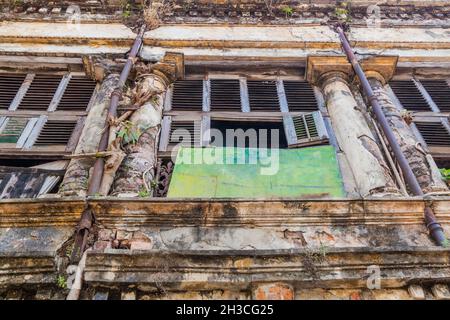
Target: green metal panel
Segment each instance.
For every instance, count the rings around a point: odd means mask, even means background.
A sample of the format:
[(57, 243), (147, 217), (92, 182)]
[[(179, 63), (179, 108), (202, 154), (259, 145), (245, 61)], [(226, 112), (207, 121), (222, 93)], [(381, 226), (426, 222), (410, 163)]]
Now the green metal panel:
[[(345, 195), (334, 148), (330, 145), (295, 149), (281, 149), (277, 150), (263, 149), (227, 148), (180, 148), (168, 192), (168, 197), (196, 197), (219, 198), (290, 197), (296, 197), (308, 195), (327, 194), (331, 197), (341, 197)], [(210, 155), (215, 155), (219, 161), (213, 162)]]

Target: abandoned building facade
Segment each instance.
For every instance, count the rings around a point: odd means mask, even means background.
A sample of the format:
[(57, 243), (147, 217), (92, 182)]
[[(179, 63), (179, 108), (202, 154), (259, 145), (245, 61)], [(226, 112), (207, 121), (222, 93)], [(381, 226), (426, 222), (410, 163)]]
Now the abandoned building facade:
[(2, 1), (0, 10), (0, 299), (393, 299), (450, 299), (450, 193), (450, 3), (435, 0), (275, 1), (230, 0), (226, 1)]

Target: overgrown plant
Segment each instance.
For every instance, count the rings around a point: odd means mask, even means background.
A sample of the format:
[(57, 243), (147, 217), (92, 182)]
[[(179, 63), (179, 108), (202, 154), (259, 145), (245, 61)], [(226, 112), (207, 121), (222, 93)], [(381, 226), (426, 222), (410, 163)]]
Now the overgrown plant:
[(285, 6), (281, 9), (282, 11), (286, 16), (286, 18), (291, 17), (294, 12), (293, 8), (289, 6)]
[(127, 0), (122, 0), (121, 3), (122, 10), (122, 14), (123, 18), (127, 19), (127, 18), (131, 17), (132, 13), (132, 4)]
[(66, 289), (67, 287), (67, 283), (66, 278), (62, 275), (58, 275), (56, 279), (56, 282), (57, 286), (63, 289)]
[(312, 278), (316, 279), (317, 277), (317, 265), (324, 263), (328, 252), (328, 248), (323, 244), (321, 243), (320, 247), (316, 249), (314, 248), (307, 248), (302, 256), (302, 261), (304, 265), (305, 269), (305, 270)]
[(449, 185), (450, 185), (450, 169), (443, 168), (441, 169), (440, 170), (441, 174), (445, 182)]
[(118, 131), (117, 136), (122, 139), (123, 143), (126, 144), (130, 143), (135, 145), (138, 141), (138, 140), (142, 133), (141, 129), (133, 124), (134, 123), (128, 120), (127, 120), (122, 123), (121, 129)]
[(351, 20), (350, 13), (350, 7), (348, 2), (341, 2), (336, 6), (334, 14), (339, 21), (344, 22), (348, 22)]
[(151, 1), (144, 6), (144, 19), (148, 29), (150, 30), (158, 28), (164, 16), (169, 13), (173, 10), (173, 2), (166, 0), (160, 0), (156, 1)]
[(10, 6), (14, 7), (13, 8), (17, 6), (20, 6), (24, 4), (24, 1), (22, 0), (10, 0), (9, 3), (10, 1)]
[(140, 190), (138, 194), (139, 197), (143, 198), (148, 197), (150, 196), (150, 192), (147, 190), (143, 188), (143, 189)]
[(127, 4), (124, 9), (122, 14), (124, 18), (129, 18), (131, 15), (131, 5), (129, 4)]

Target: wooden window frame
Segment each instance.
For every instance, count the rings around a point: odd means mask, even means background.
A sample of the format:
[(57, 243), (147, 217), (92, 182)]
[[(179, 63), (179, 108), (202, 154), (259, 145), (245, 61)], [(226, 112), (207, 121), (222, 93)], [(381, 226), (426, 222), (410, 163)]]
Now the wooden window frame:
[[(203, 78), (203, 102), (202, 111), (194, 110), (173, 110), (171, 106), (173, 92), (174, 88), (173, 85), (169, 86), (164, 98), (163, 118), (161, 128), (161, 132), (159, 144), (159, 156), (166, 157), (170, 154), (172, 150), (169, 146), (171, 124), (175, 121), (189, 121), (195, 119), (202, 122), (202, 138), (205, 132), (209, 132), (211, 120), (244, 121), (282, 122), (285, 129), (286, 140), (293, 126), (293, 117), (308, 114), (319, 113), (320, 117), (319, 129), (325, 138), (317, 139), (314, 141), (302, 142), (297, 139), (293, 139), (287, 143), (294, 147), (303, 147), (326, 143), (329, 143), (335, 147), (337, 146), (329, 120), (327, 111), (321, 91), (317, 87), (313, 86), (312, 87), (317, 104), (318, 111), (310, 112), (290, 112), (284, 88), (284, 80), (297, 81), (304, 81), (304, 77), (289, 77), (258, 75), (245, 76), (236, 74), (208, 73)], [(215, 79), (232, 80), (239, 80), (240, 85), (241, 105), (241, 111), (217, 111), (211, 110), (211, 85), (210, 81)], [(251, 111), (248, 93), (247, 80), (264, 81), (274, 81), (276, 86), (279, 104), (279, 112), (271, 111)], [(212, 137), (207, 137), (202, 140), (201, 146), (208, 146)], [(202, 79), (198, 75), (193, 77), (186, 77), (186, 80), (198, 80)]]
[(173, 152), (173, 147), (170, 146), (170, 136), (172, 124), (178, 122), (186, 122), (191, 121), (195, 122), (200, 123), (200, 139), (198, 147), (203, 147), (209, 145), (210, 141), (210, 135), (208, 139), (207, 133), (209, 132), (211, 119), (209, 115), (188, 114), (188, 115), (167, 116), (163, 116), (161, 127), (161, 131), (159, 143), (159, 152), (165, 154)]
[[(314, 112), (305, 113), (296, 116), (288, 115), (283, 116), (283, 121), (285, 129), (286, 138), (288, 143), (288, 148), (298, 148), (311, 146), (325, 144), (329, 143), (329, 136), (328, 129), (325, 122), (324, 118), (319, 110)], [(308, 132), (308, 138), (303, 138), (298, 137), (295, 124), (294, 118), (298, 118), (301, 117), (305, 127), (306, 132)], [(314, 122), (315, 130), (317, 130), (317, 137), (310, 137), (310, 129), (306, 121), (306, 116), (312, 116)]]
[(12, 115), (10, 116), (4, 116), (0, 117), (0, 133), (4, 128), (8, 122), (10, 118), (23, 118), (27, 120), (27, 122), (24, 127), (18, 138), (17, 143), (0, 143), (0, 148), (4, 150), (11, 149), (22, 149), (26, 141), (29, 137), (33, 130), (38, 120), (38, 117), (31, 117)]
[[(99, 83), (96, 83), (88, 104), (84, 110), (59, 110), (58, 108), (72, 77), (82, 77), (87, 75), (83, 72), (74, 72), (66, 70), (59, 70), (54, 72), (28, 71), (17, 70), (17, 74), (25, 74), (25, 78), (15, 96), (8, 109), (0, 110), (0, 119), (5, 119), (11, 117), (24, 117), (30, 119), (15, 146), (11, 145), (0, 144), (0, 155), (3, 157), (19, 157), (23, 154), (25, 158), (30, 154), (60, 158), (63, 154), (69, 154), (74, 151), (82, 131), (86, 117), (98, 93)], [(20, 109), (20, 104), (34, 80), (36, 74), (49, 74), (61, 76), (61, 80), (46, 110), (40, 110)], [(46, 122), (54, 120), (70, 120), (76, 122), (75, 127), (66, 145), (34, 146), (36, 140)]]
[(433, 157), (441, 158), (450, 159), (450, 146), (441, 146), (429, 145), (424, 138), (416, 124), (417, 123), (431, 123), (442, 124), (447, 131), (450, 137), (450, 126), (446, 118), (438, 117), (434, 117), (418, 116), (420, 117), (415, 117), (411, 127), (414, 133), (426, 150), (431, 153)]
[[(60, 151), (66, 153), (73, 152), (80, 137), (86, 117), (70, 116), (64, 116), (54, 115), (50, 116), (44, 115), (39, 118), (39, 119), (25, 143), (23, 149), (33, 151)], [(48, 121), (66, 121), (75, 122), (75, 126), (71, 134), (69, 139), (66, 144), (58, 144), (46, 146), (36, 146), (35, 144), (45, 125)]]
[[(400, 79), (403, 80), (412, 80), (430, 108), (430, 111), (421, 111), (413, 112), (413, 121), (410, 126), (417, 140), (419, 140), (424, 149), (426, 150), (434, 157), (442, 159), (450, 159), (450, 147), (429, 145), (425, 140), (415, 123), (418, 122), (441, 123), (447, 130), (450, 135), (450, 124), (448, 118), (450, 113), (441, 112), (439, 108), (434, 101), (421, 82), (421, 79), (416, 77), (412, 77), (408, 79)], [(386, 88), (390, 96), (399, 110), (405, 110), (405, 109), (392, 89), (387, 83)], [(443, 78), (441, 79), (448, 83), (450, 88), (449, 79)]]

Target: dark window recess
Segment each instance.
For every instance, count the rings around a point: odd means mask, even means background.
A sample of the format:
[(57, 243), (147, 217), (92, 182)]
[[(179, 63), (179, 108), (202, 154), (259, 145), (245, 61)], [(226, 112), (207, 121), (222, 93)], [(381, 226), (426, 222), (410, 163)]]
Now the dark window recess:
[(172, 109), (177, 110), (186, 110), (184, 111), (196, 110), (201, 111), (203, 103), (203, 80), (181, 80), (174, 83), (172, 99)]
[(450, 146), (450, 134), (441, 122), (415, 122), (418, 129), (428, 146), (446, 146), (446, 147)]
[(8, 109), (10, 105), (14, 99), (24, 80), (26, 76), (25, 74), (0, 74), (0, 109)]
[[(37, 168), (22, 168), (0, 167), (0, 191), (2, 199), (21, 198), (34, 198), (38, 196), (45, 183), (57, 184), (57, 180), (61, 181), (64, 171), (57, 171), (41, 170)], [(48, 181), (48, 178), (55, 181)]]
[(57, 194), (59, 191), (61, 185), (63, 181), (62, 182), (63, 178), (62, 180), (63, 177), (61, 177), (55, 184), (52, 189), (48, 192), (46, 193), (49, 194)]
[(211, 111), (241, 111), (240, 82), (239, 80), (211, 80)]
[(312, 86), (308, 82), (304, 81), (284, 81), (284, 88), (287, 100), (289, 111), (294, 112), (299, 112), (318, 111), (318, 104)]
[(170, 160), (164, 159), (159, 159), (156, 170), (156, 184), (153, 195), (155, 197), (166, 197), (170, 183), (171, 178), (174, 167), (174, 163)]
[(434, 102), (442, 112), (450, 112), (450, 88), (448, 84), (445, 80), (424, 80), (420, 81)]
[(68, 121), (49, 120), (45, 124), (38, 137), (34, 145), (38, 146), (49, 145), (66, 145), (68, 142), (76, 125), (76, 121)]
[(47, 110), (60, 83), (62, 76), (54, 75), (36, 75), (33, 80), (25, 96), (22, 100), (19, 106), (19, 109), (42, 110), (44, 111)]
[(0, 133), (0, 143), (17, 143), (28, 121), (28, 119), (26, 118), (22, 118), (14, 117), (12, 118), (8, 118), (4, 121), (7, 121)]
[(426, 100), (421, 93), (412, 80), (405, 81), (391, 81), (389, 84), (393, 91), (404, 108), (410, 111), (432, 111)]
[(57, 110), (77, 111), (85, 111), (87, 108), (95, 88), (96, 83), (90, 79), (86, 77), (72, 77), (69, 82), (60, 101), (58, 105)]
[(250, 111), (271, 111), (280, 112), (280, 109), (276, 83), (275, 81), (247, 81), (248, 90), (250, 107)]
[(448, 157), (438, 158), (440, 157), (433, 156), (438, 167), (439, 168), (450, 168), (450, 159)]
[[(222, 145), (218, 145), (219, 141), (214, 141), (214, 137), (212, 137), (211, 145), (218, 147), (238, 147), (238, 138), (234, 137), (234, 141), (227, 141), (226, 129), (231, 129), (237, 134), (234, 130), (242, 129), (244, 132), (244, 136), (240, 138), (244, 140), (244, 147), (247, 148), (251, 147), (253, 148), (257, 147), (272, 148), (287, 148), (287, 142), (284, 129), (282, 122), (267, 122), (239, 121), (211, 120), (211, 129), (218, 129), (222, 134), (223, 140)], [(272, 145), (277, 143), (276, 141), (272, 141), (272, 130), (278, 130), (278, 145)], [(256, 137), (256, 141), (250, 143), (250, 136)], [(267, 134), (265, 134), (259, 131), (265, 129)], [(254, 128), (255, 131), (246, 131)], [(266, 138), (268, 142), (265, 142)]]
[(171, 123), (170, 133), (169, 137), (169, 146), (174, 146), (180, 144), (180, 143), (186, 146), (197, 146), (200, 144), (200, 140), (201, 124), (199, 120), (196, 124), (194, 121), (176, 121)]
[[(12, 159), (6, 158), (2, 158), (4, 159), (0, 159), (0, 166), (11, 167), (31, 167), (43, 164), (57, 160), (56, 158), (54, 159), (50, 158), (46, 159), (24, 158), (16, 158)], [(5, 155), (2, 156), (5, 157)]]

